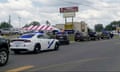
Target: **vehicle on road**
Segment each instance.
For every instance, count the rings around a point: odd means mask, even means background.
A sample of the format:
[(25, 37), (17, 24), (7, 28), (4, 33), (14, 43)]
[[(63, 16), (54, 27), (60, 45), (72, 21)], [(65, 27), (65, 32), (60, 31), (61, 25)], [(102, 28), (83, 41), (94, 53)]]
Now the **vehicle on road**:
[(0, 29), (0, 34), (3, 35), (9, 35), (11, 32), (12, 31), (8, 28), (4, 28), (6, 29)]
[(70, 41), (67, 33), (65, 32), (57, 32), (56, 35), (56, 39), (58, 39), (60, 44), (62, 45), (63, 44), (68, 44), (66, 45), (70, 44)]
[(110, 39), (111, 37), (110, 32), (106, 31), (103, 31), (101, 34), (101, 39)]
[(22, 51), (26, 51), (24, 52), (29, 51), (31, 52), (31, 51), (35, 53), (39, 53), (40, 51), (47, 50), (58, 50), (59, 46), (59, 41), (56, 39), (51, 38), (49, 35), (42, 33), (37, 32), (33, 33), (30, 33), (24, 34), (19, 37), (10, 41), (12, 42), (10, 43), (11, 45), (10, 49), (13, 51), (14, 51), (15, 54), (18, 54), (22, 52)]
[(76, 32), (74, 38), (75, 41), (86, 41), (87, 40), (88, 42), (89, 38), (89, 35), (86, 33), (80, 32)]
[(5, 39), (0, 37), (0, 66), (1, 66), (5, 65), (8, 61), (9, 57), (9, 51), (10, 43), (8, 39)]
[(89, 38), (91, 40), (100, 40), (100, 35), (95, 32), (88, 32)]

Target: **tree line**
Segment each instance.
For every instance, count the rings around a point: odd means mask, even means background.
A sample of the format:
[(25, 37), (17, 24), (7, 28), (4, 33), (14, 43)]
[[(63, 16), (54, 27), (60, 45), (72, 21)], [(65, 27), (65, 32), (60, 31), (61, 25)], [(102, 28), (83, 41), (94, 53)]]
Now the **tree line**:
[[(0, 25), (0, 29), (11, 28), (13, 28), (13, 25), (11, 24), (8, 23), (10, 22), (1, 22)], [(32, 25), (36, 26), (34, 25), (40, 25), (40, 22), (36, 21), (35, 21), (30, 22), (32, 23), (26, 24), (22, 27), (28, 27)], [(51, 25), (51, 24), (47, 19), (46, 24), (47, 25)]]
[(116, 30), (116, 27), (120, 27), (120, 21), (112, 21), (112, 22), (104, 27), (103, 24), (96, 24), (94, 27), (95, 31), (100, 32), (104, 30), (107, 31), (111, 31)]
[[(120, 27), (120, 21), (112, 21), (112, 22), (104, 27), (103, 24), (97, 24), (94, 26), (94, 30), (98, 32), (100, 32), (104, 30), (110, 31), (115, 30), (116, 30), (116, 27)], [(1, 22), (0, 25), (0, 29), (7, 28), (13, 28), (13, 25), (8, 23), (9, 22)], [(32, 21), (31, 23), (27, 24), (26, 24), (22, 27), (27, 27), (31, 25), (39, 25), (41, 24), (37, 21)], [(46, 24), (46, 25), (50, 25), (50, 23), (47, 19)], [(88, 28), (88, 31), (92, 31), (92, 29)]]

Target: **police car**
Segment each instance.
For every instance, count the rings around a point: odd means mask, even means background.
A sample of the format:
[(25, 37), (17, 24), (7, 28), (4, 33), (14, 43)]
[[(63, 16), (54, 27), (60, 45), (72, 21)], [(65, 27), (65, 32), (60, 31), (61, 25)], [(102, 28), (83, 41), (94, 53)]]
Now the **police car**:
[(28, 34), (24, 34), (19, 37), (15, 39), (11, 40), (11, 45), (10, 49), (13, 51), (15, 51), (13, 52), (17, 54), (20, 53), (22, 51), (31, 51), (35, 53), (39, 53), (40, 51), (47, 50), (58, 50), (59, 46), (59, 41), (56, 39), (51, 38), (49, 35), (42, 33), (26, 33)]

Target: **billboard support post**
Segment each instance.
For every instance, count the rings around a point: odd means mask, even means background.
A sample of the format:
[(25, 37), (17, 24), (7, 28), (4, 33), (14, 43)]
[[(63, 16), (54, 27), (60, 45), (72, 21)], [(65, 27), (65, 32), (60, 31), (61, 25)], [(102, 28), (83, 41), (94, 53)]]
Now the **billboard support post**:
[(67, 18), (65, 16), (65, 24), (67, 24)]
[(72, 25), (73, 27), (72, 28), (74, 29), (74, 18), (72, 16)]

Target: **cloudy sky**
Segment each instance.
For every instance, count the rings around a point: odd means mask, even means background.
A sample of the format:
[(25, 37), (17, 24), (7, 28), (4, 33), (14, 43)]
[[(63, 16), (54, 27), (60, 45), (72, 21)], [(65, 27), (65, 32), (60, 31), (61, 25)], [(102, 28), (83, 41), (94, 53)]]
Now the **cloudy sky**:
[[(57, 24), (64, 23), (64, 17), (63, 19), (62, 14), (59, 13), (59, 8), (64, 7), (78, 6), (79, 8), (79, 12), (76, 13), (76, 18), (75, 16), (74, 21), (80, 22), (81, 21), (85, 21), (88, 25), (89, 27), (93, 28), (95, 24), (102, 23), (100, 24), (104, 24), (104, 26), (108, 24), (112, 21), (116, 20), (120, 20), (120, 0), (0, 0), (0, 22), (7, 21), (8, 21), (9, 15), (11, 15), (11, 22), (14, 27), (21, 27), (25, 25), (26, 24), (28, 24), (33, 21), (37, 21), (41, 23), (41, 24), (45, 24), (46, 20), (50, 21), (50, 23), (54, 25)], [(72, 19), (68, 19), (69, 22)], [(19, 20), (20, 17), (20, 22)]]

